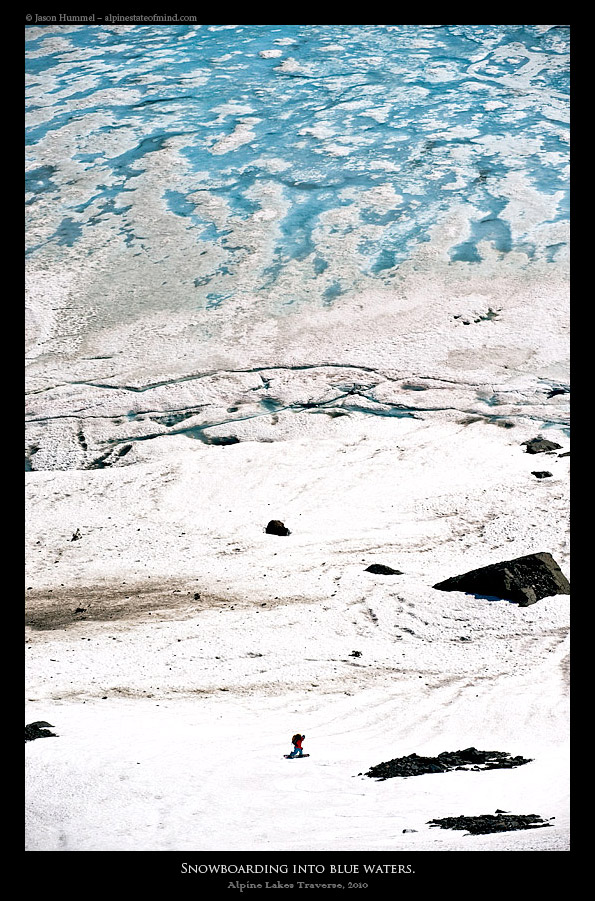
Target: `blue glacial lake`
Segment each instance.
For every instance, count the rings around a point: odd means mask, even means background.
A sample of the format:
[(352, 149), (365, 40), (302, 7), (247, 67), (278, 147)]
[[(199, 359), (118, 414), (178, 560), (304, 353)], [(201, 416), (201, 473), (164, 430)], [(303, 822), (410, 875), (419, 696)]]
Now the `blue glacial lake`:
[[(224, 310), (241, 288), (266, 297), (281, 308), (304, 300), (324, 306), (361, 287), (389, 284), (417, 247), (432, 240), (432, 229), (457, 211), (457, 227), (440, 254), (447, 262), (479, 265), (487, 252), (500, 258), (519, 253), (527, 263), (557, 263), (567, 257), (569, 34), (568, 26), (517, 25), (150, 25), (146, 26), (31, 26), (26, 32), (26, 161), (27, 257), (35, 267), (50, 259), (66, 266), (92, 266), (106, 281), (145, 260), (152, 273), (144, 299), (152, 307)], [(120, 313), (139, 304), (131, 289), (127, 304), (120, 300)]]

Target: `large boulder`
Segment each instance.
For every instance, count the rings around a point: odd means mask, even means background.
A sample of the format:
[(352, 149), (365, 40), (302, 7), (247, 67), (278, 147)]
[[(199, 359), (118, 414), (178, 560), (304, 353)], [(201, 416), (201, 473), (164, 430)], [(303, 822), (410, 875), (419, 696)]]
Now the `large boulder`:
[(551, 555), (546, 552), (540, 552), (479, 568), (435, 584), (434, 588), (445, 591), (458, 591), (479, 595), (496, 597), (517, 602), (523, 607), (528, 606), (545, 597), (560, 594), (570, 594), (570, 584)]
[(52, 725), (45, 721), (37, 721), (27, 725), (25, 725), (25, 742), (45, 737), (56, 737), (55, 733), (50, 732), (48, 728), (54, 728)]
[(368, 566), (365, 571), (375, 574), (386, 575), (393, 575), (402, 574), (402, 572), (392, 568), (383, 564), (373, 564)]
[(271, 520), (267, 525), (265, 531), (267, 534), (271, 534), (281, 536), (287, 536), (291, 534), (290, 530), (286, 527), (282, 521), (276, 520)]

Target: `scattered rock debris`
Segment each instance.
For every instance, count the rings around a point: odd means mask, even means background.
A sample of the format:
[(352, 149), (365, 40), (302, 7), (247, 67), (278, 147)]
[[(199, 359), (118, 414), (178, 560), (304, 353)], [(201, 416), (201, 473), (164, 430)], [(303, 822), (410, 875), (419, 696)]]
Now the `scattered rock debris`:
[(495, 814), (487, 814), (475, 816), (466, 816), (448, 817), (427, 821), (431, 827), (456, 830), (466, 830), (468, 834), (477, 835), (543, 827), (553, 825), (535, 814), (511, 814), (499, 812)]
[(82, 535), (81, 534), (80, 529), (77, 528), (75, 532), (74, 532), (72, 536), (71, 541), (75, 541), (81, 539)]
[(415, 753), (401, 758), (397, 758), (384, 762), (372, 767), (365, 775), (383, 781), (389, 778), (398, 777), (405, 777), (456, 770), (467, 770), (471, 768), (476, 771), (503, 768), (513, 768), (531, 762), (531, 760), (518, 756), (512, 757), (508, 752), (490, 751), (481, 751), (471, 747), (466, 749), (452, 752), (442, 752), (435, 757), (426, 757), (420, 756)]
[(52, 725), (45, 721), (37, 721), (27, 725), (25, 725), (25, 742), (45, 737), (57, 737), (55, 733), (49, 731), (49, 728), (54, 728)]
[(473, 323), (478, 323), (484, 321), (489, 321), (497, 318), (502, 309), (494, 310), (490, 307), (486, 313), (482, 314), (475, 312), (469, 315), (465, 316), (461, 313), (452, 315), (454, 319), (459, 320), (465, 325), (469, 325), (473, 320)]

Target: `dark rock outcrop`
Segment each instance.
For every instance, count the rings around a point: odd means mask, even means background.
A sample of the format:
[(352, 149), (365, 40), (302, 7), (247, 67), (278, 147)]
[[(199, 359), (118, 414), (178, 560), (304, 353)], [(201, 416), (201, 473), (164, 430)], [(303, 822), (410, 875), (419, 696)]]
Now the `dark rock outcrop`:
[(552, 477), (552, 473), (548, 471), (532, 471), (532, 475), (539, 479), (547, 478)]
[(570, 584), (551, 555), (545, 552), (540, 552), (480, 568), (435, 584), (433, 588), (445, 591), (459, 591), (484, 596), (496, 597), (516, 602), (521, 606), (527, 606), (545, 597), (560, 594), (570, 594)]
[(230, 435), (232, 436), (210, 436), (207, 443), (217, 446), (227, 446), (239, 443), (240, 439), (236, 436)]
[(375, 574), (388, 575), (398, 574), (402, 574), (401, 571), (396, 570), (388, 566), (381, 564), (373, 564), (367, 567), (365, 571)]
[(537, 437), (521, 443), (526, 447), (526, 453), (533, 454), (550, 452), (561, 448), (561, 445), (538, 436)]
[(271, 534), (281, 536), (287, 536), (291, 534), (290, 530), (286, 527), (282, 521), (276, 520), (271, 520), (267, 525), (265, 531), (267, 534)]
[(57, 737), (54, 733), (50, 732), (48, 728), (54, 728), (52, 725), (44, 721), (37, 721), (27, 725), (25, 725), (25, 742), (45, 737)]
[(535, 814), (522, 815), (518, 814), (509, 814), (497, 811), (496, 814), (487, 814), (476, 816), (466, 816), (448, 817), (427, 821), (430, 826), (446, 829), (465, 830), (470, 834), (475, 835), (542, 827), (553, 825)]
[(513, 768), (531, 762), (531, 761), (520, 756), (512, 757), (507, 752), (489, 751), (482, 751), (471, 747), (466, 749), (452, 752), (443, 752), (434, 757), (423, 757), (414, 753), (410, 755), (381, 763), (371, 768), (365, 775), (383, 781), (389, 778), (398, 777), (407, 777), (432, 773), (436, 773), (467, 769), (482, 770), (501, 768)]
[(563, 387), (557, 387), (553, 388), (549, 391), (547, 395), (548, 399), (558, 395), (569, 394), (571, 390), (565, 386)]

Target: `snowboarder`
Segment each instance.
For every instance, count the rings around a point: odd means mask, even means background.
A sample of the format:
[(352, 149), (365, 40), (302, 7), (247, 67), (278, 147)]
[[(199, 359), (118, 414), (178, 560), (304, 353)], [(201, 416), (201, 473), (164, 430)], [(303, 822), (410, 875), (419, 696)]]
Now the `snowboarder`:
[(305, 735), (297, 733), (292, 737), (292, 742), (294, 746), (293, 751), (287, 757), (292, 758), (297, 756), (301, 757), (304, 756), (302, 747), (302, 743), (305, 739)]

